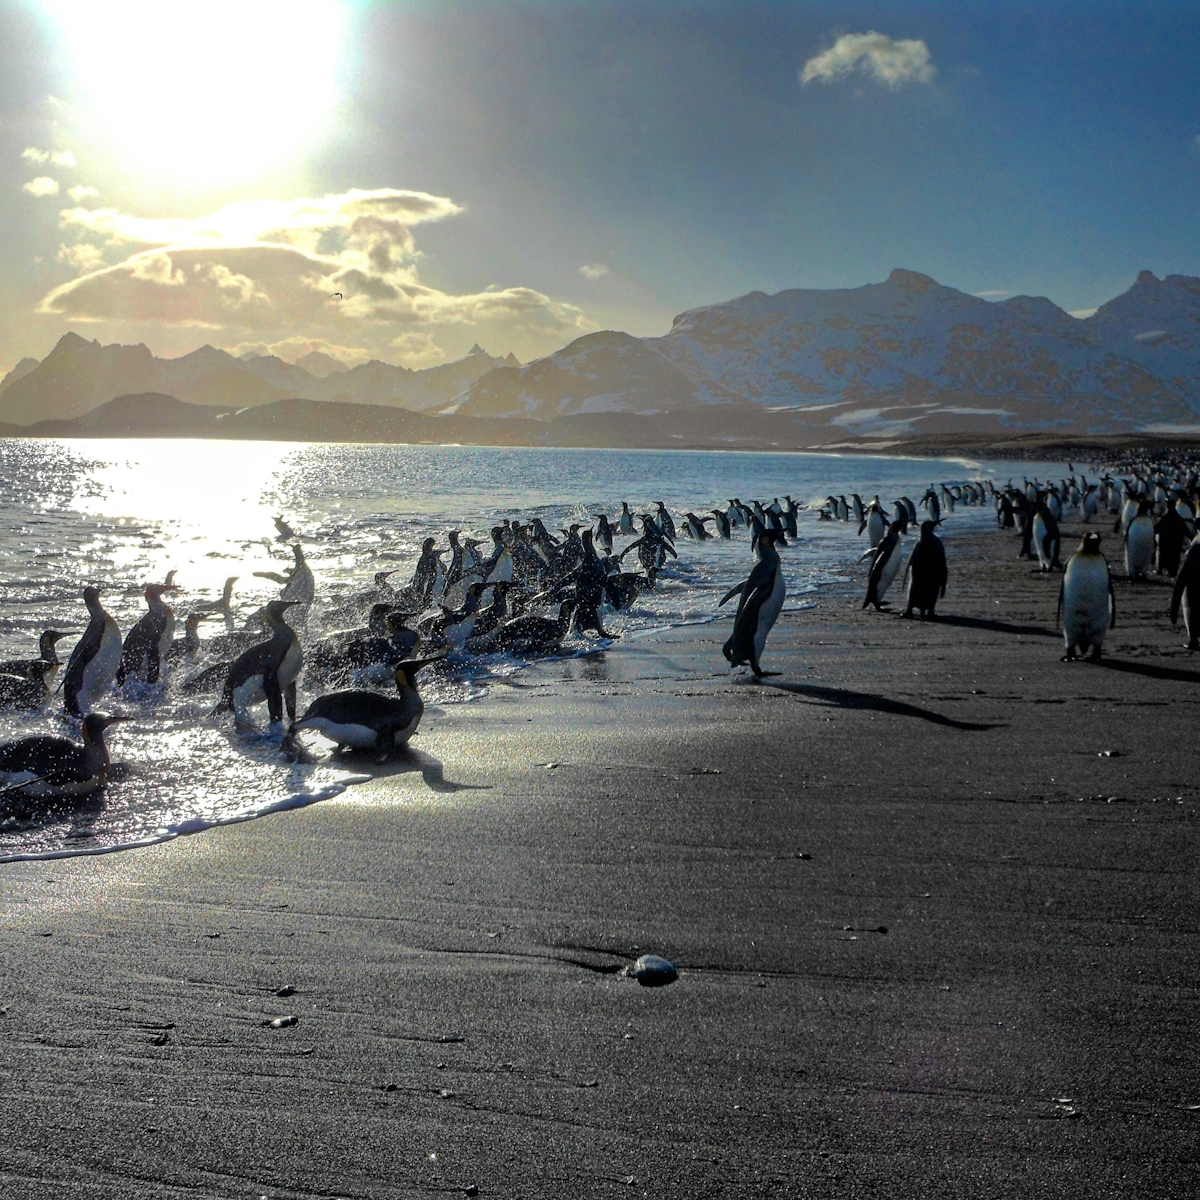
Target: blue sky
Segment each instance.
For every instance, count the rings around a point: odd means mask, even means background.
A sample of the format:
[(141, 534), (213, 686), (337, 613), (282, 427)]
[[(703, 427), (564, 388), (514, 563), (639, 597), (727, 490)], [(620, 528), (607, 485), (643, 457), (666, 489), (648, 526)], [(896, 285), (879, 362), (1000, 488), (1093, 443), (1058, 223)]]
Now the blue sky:
[[(1200, 6), (1177, 4), (456, 3), (269, 4), (252, 28), (238, 16), (256, 5), (178, 5), (188, 18), (216, 29), (201, 55), (189, 24), (137, 31), (144, 6), (134, 0), (113, 38), (72, 36), (72, 1), (0, 3), (0, 367), (47, 350), (67, 327), (103, 341), (145, 341), (158, 353), (182, 353), (206, 341), (232, 349), (325, 347), (350, 359), (371, 354), (417, 366), (462, 354), (474, 341), (528, 359), (595, 327), (662, 334), (678, 311), (760, 289), (859, 286), (904, 265), (971, 293), (1045, 295), (1069, 310), (1089, 309), (1129, 286), (1139, 269), (1200, 275), (1195, 195), (1200, 187)], [(317, 238), (295, 233), (302, 200), (333, 196)], [(291, 206), (275, 231), (229, 207), (264, 199)], [(108, 95), (110, 74), (136, 78), (143, 67), (154, 76), (144, 98)], [(73, 158), (74, 166), (22, 156), (26, 149)], [(331, 310), (325, 288), (344, 291), (350, 303)], [(279, 112), (263, 106), (289, 89), (296, 96)], [(51, 179), (57, 194), (29, 192), (33, 179)], [(69, 186), (97, 192), (68, 200)]]

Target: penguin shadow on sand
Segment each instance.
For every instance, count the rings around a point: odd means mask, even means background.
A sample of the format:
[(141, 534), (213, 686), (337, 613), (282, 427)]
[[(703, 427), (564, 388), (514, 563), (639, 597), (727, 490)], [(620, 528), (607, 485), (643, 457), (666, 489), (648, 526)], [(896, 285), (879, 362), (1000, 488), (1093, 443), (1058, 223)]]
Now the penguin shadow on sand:
[(982, 618), (951, 614), (938, 613), (936, 624), (982, 631), (1008, 634), (1018, 636), (1034, 636), (1058, 639), (1062, 636), (1060, 632), (1037, 625), (1021, 625), (990, 618)]
[(489, 790), (488, 785), (475, 785), (456, 782), (445, 778), (443, 763), (431, 754), (406, 745), (398, 748), (386, 763), (381, 764), (376, 761), (372, 752), (351, 750), (340, 754), (335, 753), (323, 760), (329, 764), (360, 770), (376, 779), (389, 778), (419, 772), (426, 787), (435, 793), (448, 794), (471, 790)]
[(808, 684), (790, 683), (774, 679), (762, 679), (762, 685), (784, 691), (822, 706), (853, 710), (866, 710), (922, 720), (932, 724), (964, 731), (986, 731), (1003, 726), (997, 724), (963, 721), (949, 717), (935, 711), (873, 693), (860, 692), (848, 689)]
[(1126, 659), (1115, 659), (1105, 657), (1095, 664), (1105, 669), (1164, 681), (1200, 684), (1200, 671), (1158, 665), (1142, 661), (1133, 661)]

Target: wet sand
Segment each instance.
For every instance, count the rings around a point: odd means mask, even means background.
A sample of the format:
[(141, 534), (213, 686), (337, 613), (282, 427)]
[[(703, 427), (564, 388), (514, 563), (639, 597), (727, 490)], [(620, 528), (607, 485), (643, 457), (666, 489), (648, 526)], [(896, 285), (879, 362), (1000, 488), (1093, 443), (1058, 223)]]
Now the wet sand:
[[(815, 610), (783, 614), (765, 658), (782, 676), (759, 686), (722, 668), (727, 622), (649, 637), (595, 658), (541, 666), (475, 704), (427, 718), (411, 761), (344, 798), (133, 853), (2, 866), (0, 1195), (19, 1197), (382, 1197), (477, 1193), (481, 1196), (1194, 1196), (1200, 1143), (1200, 1057), (1196, 1034), (1200, 891), (1195, 754), (1200, 668), (1166, 620), (1167, 585), (1117, 583), (1118, 617), (1105, 666), (1063, 665), (1054, 617), (1059, 578), (1033, 575), (1008, 534), (948, 538), (952, 587), (936, 625), (859, 610), (859, 584), (822, 591)], [(674, 986), (646, 990), (620, 973), (641, 952), (666, 954), (681, 970)]]

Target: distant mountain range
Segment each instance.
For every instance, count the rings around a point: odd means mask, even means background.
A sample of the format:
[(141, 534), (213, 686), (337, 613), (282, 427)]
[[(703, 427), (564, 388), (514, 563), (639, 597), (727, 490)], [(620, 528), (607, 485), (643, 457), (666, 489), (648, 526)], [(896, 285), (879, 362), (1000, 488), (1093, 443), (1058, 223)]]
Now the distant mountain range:
[(386, 405), (416, 411), (437, 407), (460, 395), (475, 379), (495, 368), (520, 366), (514, 356), (495, 358), (477, 346), (462, 360), (418, 371), (374, 360), (350, 369), (329, 356), (313, 351), (293, 365), (273, 356), (249, 356), (240, 359), (208, 345), (177, 359), (156, 359), (146, 346), (103, 345), (67, 332), (43, 361), (25, 358), (0, 383), (0, 423), (23, 426), (46, 420), (67, 420), (79, 417), (121, 395), (161, 393), (189, 404), (238, 408), (253, 407), (288, 399)]
[(44, 361), (24, 359), (0, 383), (0, 423), (15, 433), (186, 436), (296, 437), (304, 440), (479, 441), (514, 444), (795, 448), (986, 440), (1200, 430), (1200, 278), (1142, 272), (1131, 288), (1083, 319), (1072, 316), (1044, 298), (1016, 297), (995, 303), (940, 285), (924, 274), (897, 269), (882, 283), (851, 289), (758, 293), (682, 313), (664, 337), (638, 338), (615, 330), (590, 334), (529, 365), (490, 356), (477, 346), (460, 361), (417, 372), (375, 361), (350, 369), (325, 354), (311, 353), (295, 364), (272, 357), (237, 358), (208, 346), (179, 359), (156, 359), (145, 346), (104, 346), (67, 333)]
[(993, 430), (1101, 433), (1168, 425), (1200, 426), (1200, 279), (1177, 275), (1161, 280), (1144, 270), (1130, 289), (1081, 320), (1043, 298), (1017, 297), (993, 303), (939, 284), (924, 274), (898, 269), (884, 282), (853, 289), (785, 291), (772, 296), (761, 293), (682, 313), (664, 337), (638, 339), (610, 332), (587, 335), (545, 359), (484, 375), (442, 412), (482, 416), (517, 415), (545, 420), (569, 414), (603, 412), (657, 413), (748, 402), (789, 413), (810, 428), (814, 442)]

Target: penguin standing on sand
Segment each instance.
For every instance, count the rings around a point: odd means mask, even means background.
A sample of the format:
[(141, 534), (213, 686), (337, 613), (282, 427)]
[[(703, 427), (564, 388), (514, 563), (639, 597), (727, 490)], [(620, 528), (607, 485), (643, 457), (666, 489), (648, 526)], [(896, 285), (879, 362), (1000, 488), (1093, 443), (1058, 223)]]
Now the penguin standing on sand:
[(1173, 626), (1177, 623), (1181, 608), (1188, 637), (1187, 647), (1189, 651), (1200, 651), (1200, 539), (1196, 539), (1190, 547), (1177, 573), (1170, 606), (1170, 617)]
[(741, 597), (734, 619), (733, 630), (722, 650), (732, 668), (748, 663), (756, 678), (780, 673), (762, 671), (760, 662), (766, 639), (782, 608), (787, 593), (782, 566), (775, 544), (779, 535), (770, 530), (762, 530), (757, 541), (757, 562), (746, 580), (729, 591), (720, 601), (721, 606), (737, 594)]
[(1155, 562), (1156, 572), (1173, 576), (1177, 574), (1185, 545), (1191, 537), (1187, 524), (1175, 505), (1170, 505), (1155, 526), (1156, 550)]
[(66, 712), (71, 716), (82, 717), (92, 708), (97, 698), (112, 689), (122, 657), (122, 637), (116, 622), (100, 603), (100, 588), (90, 585), (84, 588), (83, 597), (91, 618), (87, 628), (69, 657), (63, 685)]
[(936, 619), (935, 607), (938, 598), (945, 596), (948, 574), (944, 546), (935, 533), (936, 522), (926, 521), (921, 524), (920, 537), (909, 558), (906, 570), (909, 580), (906, 607), (901, 616), (911, 618), (914, 607), (920, 610), (922, 618)]
[(1153, 563), (1155, 551), (1155, 531), (1150, 502), (1144, 500), (1138, 502), (1136, 514), (1128, 521), (1125, 532), (1125, 549), (1124, 553), (1126, 573), (1131, 580), (1144, 580)]
[(399, 695), (394, 697), (363, 690), (340, 691), (316, 698), (300, 719), (292, 723), (291, 734), (312, 728), (337, 744), (338, 752), (351, 748), (376, 750), (378, 762), (384, 763), (415, 734), (424, 711), (424, 705), (416, 686), (416, 675), (424, 667), (441, 658), (440, 656), (402, 662), (396, 667), (395, 680)]
[(0, 802), (0, 811), (14, 809), (12, 793), (18, 793), (18, 803), (26, 798), (58, 798), (86, 795), (104, 785), (111, 764), (103, 733), (111, 725), (129, 719), (91, 713), (82, 722), (82, 745), (63, 737), (35, 735), (0, 745), (0, 777), (8, 794)]
[(876, 548), (868, 553), (874, 555), (868, 579), (867, 593), (862, 605), (864, 609), (872, 604), (877, 611), (882, 610), (884, 596), (899, 572), (903, 552), (901, 535), (896, 527), (892, 526), (887, 531), (883, 539)]
[(162, 665), (166, 661), (171, 649), (175, 625), (174, 611), (161, 599), (166, 592), (176, 590), (173, 584), (150, 584), (145, 589), (144, 594), (149, 610), (134, 626), (125, 638), (121, 659), (116, 676), (117, 686), (121, 686), (130, 678), (151, 685), (158, 683)]
[(1105, 632), (1116, 625), (1115, 603), (1108, 564), (1099, 549), (1101, 539), (1098, 533), (1084, 534), (1079, 550), (1068, 560), (1060, 590), (1058, 612), (1062, 625), (1066, 650), (1063, 661), (1075, 661), (1079, 653), (1090, 653), (1092, 661), (1100, 661)]
[(1038, 558), (1041, 572), (1047, 572), (1060, 565), (1061, 537), (1058, 521), (1046, 503), (1044, 498), (1039, 498), (1029, 525), (1030, 537)]
[(266, 605), (265, 617), (273, 632), (270, 640), (251, 647), (243, 653), (229, 666), (221, 699), (212, 715), (232, 710), (239, 718), (250, 705), (267, 702), (270, 722), (282, 721), (283, 705), (286, 697), (289, 718), (296, 719), (296, 683), (304, 662), (300, 641), (284, 618), (288, 609), (302, 602), (278, 600)]

